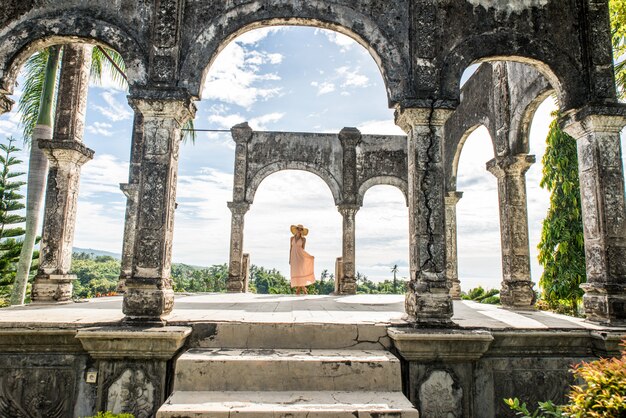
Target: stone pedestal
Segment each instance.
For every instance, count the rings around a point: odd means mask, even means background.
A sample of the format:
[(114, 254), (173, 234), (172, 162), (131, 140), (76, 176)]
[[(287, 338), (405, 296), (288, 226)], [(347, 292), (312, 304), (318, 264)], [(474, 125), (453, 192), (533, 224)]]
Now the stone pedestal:
[(61, 302), (70, 300), (72, 295), (72, 282), (76, 277), (70, 274), (72, 252), (81, 166), (92, 158), (94, 152), (77, 141), (54, 141), (44, 140), (39, 142), (40, 147), (49, 159), (50, 164), (44, 213), (42, 238), (40, 244), (40, 263), (32, 290), (32, 302)]
[(525, 173), (535, 161), (535, 156), (524, 154), (519, 154), (514, 156), (498, 157), (487, 162), (486, 169), (498, 178), (498, 188), (500, 219), (503, 280), (500, 295), (501, 302), (504, 307), (514, 309), (531, 309), (536, 301), (530, 271), (530, 261)]
[(626, 325), (626, 215), (620, 132), (626, 121), (620, 109), (598, 109), (586, 108), (564, 116), (563, 121), (565, 130), (577, 140), (581, 199), (585, 244), (587, 283), (580, 286), (586, 291), (583, 298), (585, 313), (588, 320), (606, 325)]
[(443, 126), (452, 111), (447, 109), (425, 108), (397, 108), (396, 113), (396, 122), (408, 135), (408, 167), (410, 274), (405, 305), (408, 320), (414, 322), (432, 326), (450, 326), (453, 309), (446, 269), (446, 253), (445, 222), (443, 152)]
[(156, 328), (127, 328), (101, 327), (80, 329), (75, 336), (92, 358), (96, 361), (97, 373), (97, 410), (118, 413), (131, 413), (135, 416), (154, 416), (157, 410), (165, 400), (168, 388), (167, 375), (167, 364), (178, 352), (191, 332), (191, 327), (180, 327), (169, 326)]
[(446, 274), (450, 288), (450, 294), (453, 299), (458, 300), (461, 298), (461, 288), (460, 281), (458, 277), (458, 263), (457, 240), (457, 225), (456, 206), (458, 202), (463, 196), (462, 192), (453, 191), (447, 193), (444, 199), (445, 200), (446, 242)]
[(245, 215), (249, 209), (250, 205), (244, 202), (228, 202), (228, 206), (232, 213), (231, 222), (230, 252), (229, 261), (229, 273), (227, 285), (227, 292), (242, 293), (246, 291), (245, 274), (243, 267), (243, 251), (244, 229), (244, 223)]
[(185, 122), (195, 114), (195, 108), (189, 98), (176, 91), (170, 92), (171, 99), (157, 99), (152, 96), (163, 97), (163, 91), (146, 93), (146, 97), (131, 97), (129, 100), (135, 111), (142, 114), (144, 141), (138, 187), (137, 225), (133, 248), (132, 276), (126, 280), (126, 291), (124, 295), (123, 308), (127, 322), (153, 323), (162, 323), (162, 317), (170, 313), (173, 308), (174, 297), (170, 276), (179, 147), (181, 138), (181, 129)]
[(343, 273), (338, 285), (339, 294), (356, 294), (357, 289), (355, 265), (355, 215), (359, 209), (359, 205), (339, 205), (338, 209), (342, 216), (343, 221), (342, 224), (343, 228), (342, 245), (342, 259)]

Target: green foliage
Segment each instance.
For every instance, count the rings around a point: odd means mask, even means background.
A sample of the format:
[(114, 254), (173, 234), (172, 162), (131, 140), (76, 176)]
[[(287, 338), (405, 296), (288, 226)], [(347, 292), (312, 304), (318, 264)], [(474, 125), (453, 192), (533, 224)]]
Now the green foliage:
[[(256, 289), (256, 293), (263, 294), (290, 294), (294, 292), (290, 285), (290, 283), (277, 269), (267, 269), (253, 265), (250, 267), (250, 282), (254, 283)], [(308, 293), (314, 294), (314, 284), (306, 288), (310, 292)]]
[(618, 93), (622, 99), (625, 95), (626, 77), (626, 62), (625, 58), (626, 50), (626, 0), (609, 0), (609, 7), (611, 23), (612, 35), (613, 53), (615, 65), (615, 74)]
[(521, 403), (517, 397), (513, 399), (505, 399), (504, 402), (509, 406), (511, 410), (515, 411), (517, 416), (524, 418), (537, 418), (560, 417), (565, 417), (560, 407), (554, 404), (550, 401), (538, 403), (538, 409), (531, 413), (528, 409), (526, 403)]
[(20, 150), (14, 146), (15, 138), (9, 137), (6, 143), (0, 143), (0, 307), (9, 305), (9, 298), (11, 287), (15, 279), (16, 270), (22, 245), (20, 238), (24, 235), (24, 229), (18, 225), (24, 222), (25, 218), (16, 213), (24, 209), (23, 198), (19, 191), (25, 183), (16, 179), (25, 173), (12, 171), (12, 167), (23, 162), (12, 155)]
[(116, 290), (120, 274), (120, 261), (110, 256), (96, 256), (86, 253), (74, 253), (72, 260), (72, 273), (77, 275), (77, 279), (74, 283), (74, 298), (90, 298), (100, 296), (113, 294)]
[(525, 403), (520, 404), (519, 398), (505, 399), (504, 402), (519, 416), (523, 418), (545, 418), (549, 417), (588, 418), (599, 418), (603, 417), (618, 418), (626, 418), (626, 339), (622, 343), (623, 348), (620, 358), (600, 359), (589, 362), (583, 362), (573, 368), (574, 376), (585, 381), (582, 385), (573, 386), (568, 396), (569, 402), (562, 406), (557, 406), (550, 402), (539, 402), (539, 408), (531, 414)]
[(563, 409), (569, 417), (613, 417), (622, 418), (626, 417), (626, 341), (625, 339), (621, 358), (600, 359), (592, 362), (583, 362), (576, 366), (573, 371), (576, 377), (584, 380), (584, 384), (573, 386), (569, 395), (570, 401)]
[(226, 292), (226, 283), (228, 276), (228, 265), (225, 263), (218, 265), (214, 265), (208, 268), (200, 268), (182, 264), (174, 264), (172, 267), (172, 279), (175, 292), (193, 292), (197, 293), (204, 292)]
[(538, 258), (544, 270), (539, 282), (542, 291), (542, 298), (554, 309), (559, 308), (575, 315), (583, 294), (580, 284), (586, 281), (584, 245), (578, 171), (576, 143), (574, 139), (561, 130), (555, 118), (550, 127), (545, 154), (543, 158), (543, 176), (540, 185), (550, 191), (550, 206), (546, 217), (543, 222)]
[(485, 290), (481, 285), (476, 288), (471, 289), (466, 292), (461, 292), (461, 299), (466, 300), (470, 300), (481, 303), (488, 304), (500, 304), (499, 290), (495, 289), (491, 289)]
[(116, 414), (109, 411), (105, 411), (107, 412), (99, 412), (95, 415), (90, 417), (84, 417), (87, 418), (135, 418), (133, 414), (128, 413), (124, 413)]

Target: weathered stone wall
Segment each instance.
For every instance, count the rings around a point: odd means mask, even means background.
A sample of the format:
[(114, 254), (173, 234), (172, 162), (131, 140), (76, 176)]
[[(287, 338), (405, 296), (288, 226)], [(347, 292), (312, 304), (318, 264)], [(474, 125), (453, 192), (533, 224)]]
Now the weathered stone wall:
[(426, 107), (436, 98), (453, 107), (458, 101), (460, 76), (466, 67), (477, 60), (507, 57), (537, 65), (545, 74), (559, 93), (560, 102), (566, 110), (586, 103), (615, 99), (607, 8), (607, 2), (543, 0), (496, 2), (484, 0), (403, 1), (364, 0), (356, 3), (348, 0), (317, 0), (295, 3), (291, 0), (210, 2), (189, 0), (123, 1), (113, 4), (104, 0), (41, 2), (17, 0), (4, 1), (0, 19), (0, 93), (11, 92), (19, 64), (36, 49), (70, 36), (110, 45), (123, 55), (127, 63), (131, 86), (149, 83), (163, 86), (187, 88), (192, 95), (199, 96), (202, 81), (208, 67), (225, 44), (244, 31), (263, 26), (285, 24), (308, 25), (333, 29), (353, 37), (367, 48), (379, 65), (387, 87), (389, 103), (413, 107)]

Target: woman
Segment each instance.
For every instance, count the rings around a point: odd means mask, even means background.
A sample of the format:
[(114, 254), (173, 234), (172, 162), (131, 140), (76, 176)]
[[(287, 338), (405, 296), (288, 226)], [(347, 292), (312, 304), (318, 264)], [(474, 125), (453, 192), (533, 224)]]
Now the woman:
[(304, 294), (308, 294), (306, 287), (315, 282), (314, 271), (314, 257), (305, 251), (306, 237), (309, 231), (301, 225), (292, 225), (290, 228), (293, 235), (290, 240), (290, 256), (289, 261), (291, 269), (291, 288), (296, 287), (296, 295), (300, 295), (302, 290)]

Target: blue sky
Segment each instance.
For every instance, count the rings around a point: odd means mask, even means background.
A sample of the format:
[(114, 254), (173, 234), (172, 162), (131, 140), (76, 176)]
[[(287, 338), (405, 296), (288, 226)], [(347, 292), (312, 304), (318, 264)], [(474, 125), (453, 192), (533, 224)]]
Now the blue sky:
[[(393, 123), (393, 111), (387, 108), (387, 96), (379, 70), (367, 51), (346, 36), (330, 31), (304, 27), (279, 27), (255, 30), (239, 37), (223, 50), (208, 73), (195, 121), (196, 128), (227, 129), (239, 122), (248, 121), (253, 129), (287, 131), (338, 132), (343, 126), (356, 126), (364, 133), (403, 134)], [(116, 88), (110, 80), (104, 80), (103, 85), (90, 88), (84, 143), (96, 152), (95, 158), (84, 166), (80, 186), (75, 246), (117, 252), (121, 251), (125, 201), (118, 185), (127, 181), (132, 119), (132, 112), (126, 101), (126, 92)], [(316, 257), (316, 274), (325, 269), (334, 272), (334, 259), (341, 255), (341, 218), (334, 206), (330, 191), (323, 181), (311, 173), (287, 171), (269, 176), (261, 185), (246, 219), (244, 250), (250, 253), (252, 263), (288, 273), (289, 226), (300, 222), (311, 229), (306, 249)], [(227, 262), (231, 217), (225, 203), (231, 199), (234, 146), (229, 133), (199, 133), (195, 144), (187, 143), (181, 147), (173, 261), (205, 266)], [(476, 286), (499, 287), (501, 270), (496, 180), (485, 168), (485, 162), (494, 157), (490, 140), (484, 129), (478, 129), (467, 141), (460, 160), (458, 188), (466, 193), (458, 206), (459, 271), (463, 289)], [(376, 186), (366, 194), (363, 208), (357, 213), (357, 270), (375, 280), (391, 278), (390, 268), (398, 263), (401, 277), (408, 275), (408, 216), (402, 192), (390, 186)], [(535, 255), (542, 221), (548, 205), (548, 195), (538, 187), (542, 167), (537, 162), (528, 173), (529, 220), (532, 251)], [(538, 110), (531, 133), (531, 151), (541, 161), (550, 113), (556, 106), (549, 98)], [(0, 133), (20, 137), (17, 112), (0, 116)], [(538, 281), (541, 269), (533, 259), (533, 280)], [(14, 99), (19, 99), (19, 85)]]

